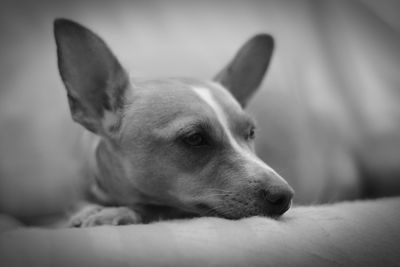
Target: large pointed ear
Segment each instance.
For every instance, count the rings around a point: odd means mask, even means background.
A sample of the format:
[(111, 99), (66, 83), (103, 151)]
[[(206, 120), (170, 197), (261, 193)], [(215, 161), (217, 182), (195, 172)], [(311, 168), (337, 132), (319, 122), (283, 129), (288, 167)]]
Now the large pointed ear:
[(57, 48), (58, 65), (60, 74), (66, 88), (71, 112), (73, 119), (94, 133), (103, 134), (118, 127), (120, 115), (124, 100), (125, 94), (129, 85), (129, 78), (125, 71), (103, 40), (91, 31), (75, 22), (64, 19), (56, 19), (54, 22), (54, 32)]
[(251, 97), (261, 83), (264, 75), (268, 67), (272, 54), (274, 46), (274, 40), (270, 35), (264, 34), (260, 34), (255, 36), (246, 42), (233, 59), (221, 72), (217, 74), (214, 80), (218, 82), (228, 89), (242, 106), (245, 107)]

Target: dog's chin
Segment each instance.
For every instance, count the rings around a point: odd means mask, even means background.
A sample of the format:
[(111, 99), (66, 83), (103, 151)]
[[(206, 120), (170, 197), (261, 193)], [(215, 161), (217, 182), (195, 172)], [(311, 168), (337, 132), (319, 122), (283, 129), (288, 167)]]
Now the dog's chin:
[(276, 219), (280, 217), (280, 215), (272, 214), (264, 212), (262, 212), (258, 210), (240, 210), (239, 208), (234, 210), (234, 212), (230, 212), (221, 208), (219, 209), (216, 208), (211, 205), (204, 203), (200, 203), (195, 205), (194, 209), (197, 214), (202, 217), (216, 217), (233, 220), (236, 220), (250, 217), (257, 216), (267, 217)]
[(204, 203), (198, 203), (200, 204), (196, 204), (194, 208), (198, 214), (202, 217), (217, 217), (221, 218), (234, 220), (235, 219), (239, 219), (247, 216), (238, 217), (223, 211), (211, 206), (211, 205)]

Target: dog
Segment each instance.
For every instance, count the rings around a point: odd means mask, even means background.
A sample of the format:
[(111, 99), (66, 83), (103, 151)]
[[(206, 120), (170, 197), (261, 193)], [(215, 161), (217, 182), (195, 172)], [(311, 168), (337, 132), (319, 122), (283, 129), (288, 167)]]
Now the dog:
[(86, 207), (72, 218), (70, 224), (74, 226), (89, 226), (101, 224), (123, 224), (150, 221), (154, 218), (175, 217), (179, 214), (213, 215), (233, 219), (257, 215), (279, 216), (289, 209), (294, 192), (284, 179), (255, 155), (253, 141), (255, 137), (255, 123), (243, 110), (251, 96), (260, 84), (269, 64), (273, 49), (273, 38), (263, 33), (250, 39), (240, 50), (232, 62), (215, 77), (214, 81), (200, 81), (189, 78), (175, 78), (145, 81), (131, 81), (127, 73), (102, 39), (88, 29), (70, 20), (56, 18), (54, 26), (59, 71), (67, 92), (68, 101), (73, 120), (89, 131), (93, 148), (89, 165), (85, 171), (90, 177), (90, 198), (106, 206)]
[(69, 175), (78, 175), (83, 181), (86, 201), (71, 217), (67, 225), (77, 227), (84, 227), (107, 224), (115, 225), (148, 222), (160, 219), (199, 216), (216, 216), (231, 219), (237, 219), (256, 215), (279, 216), (286, 212), (290, 207), (294, 191), (280, 175), (256, 156), (254, 151), (255, 121), (242, 110), (259, 86), (268, 67), (274, 47), (273, 37), (266, 34), (256, 35), (243, 45), (235, 57), (212, 81), (202, 81), (190, 78), (174, 78), (150, 80), (132, 80), (104, 41), (92, 31), (77, 23), (66, 19), (55, 19), (54, 28), (59, 72), (66, 89), (68, 102), (73, 121), (81, 125), (77, 133), (82, 135), (81, 144), (74, 148), (79, 164), (75, 165)]

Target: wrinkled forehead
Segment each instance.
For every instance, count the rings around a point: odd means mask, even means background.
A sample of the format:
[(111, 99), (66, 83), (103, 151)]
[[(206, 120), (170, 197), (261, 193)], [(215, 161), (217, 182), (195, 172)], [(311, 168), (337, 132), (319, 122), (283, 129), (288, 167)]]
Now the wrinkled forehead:
[(167, 80), (157, 80), (141, 82), (135, 84), (132, 89), (133, 93), (129, 112), (130, 120), (138, 119), (142, 120), (145, 118), (152, 127), (161, 127), (178, 118), (199, 118), (213, 118), (217, 119), (218, 113), (223, 113), (225, 118), (229, 120), (230, 124), (234, 125), (236, 121), (240, 121), (245, 115), (239, 103), (234, 99), (230, 93), (219, 84), (211, 82), (205, 82), (189, 79), (169, 79)]

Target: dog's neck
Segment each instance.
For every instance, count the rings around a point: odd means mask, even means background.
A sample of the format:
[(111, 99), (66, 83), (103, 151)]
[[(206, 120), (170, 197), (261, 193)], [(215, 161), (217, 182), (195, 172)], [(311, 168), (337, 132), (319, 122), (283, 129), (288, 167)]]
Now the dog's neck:
[(89, 201), (95, 202), (104, 205), (126, 205), (131, 206), (145, 202), (146, 203), (150, 201), (144, 194), (132, 186), (131, 188), (122, 187), (119, 181), (127, 179), (121, 161), (119, 161), (118, 156), (111, 144), (104, 140), (100, 137), (90, 132), (86, 131), (83, 142), (86, 143), (83, 147), (87, 161), (84, 171), (84, 175), (87, 181), (87, 185), (85, 194)]
[(86, 130), (84, 130), (82, 134), (81, 141), (81, 149), (82, 149), (85, 161), (84, 167), (82, 169), (82, 175), (84, 178), (86, 185), (84, 191), (84, 198), (88, 200), (88, 201), (100, 203), (106, 205), (110, 205), (112, 202), (112, 200), (105, 189), (101, 182), (102, 178), (101, 176), (101, 172), (99, 169), (98, 152), (101, 141), (100, 137)]

